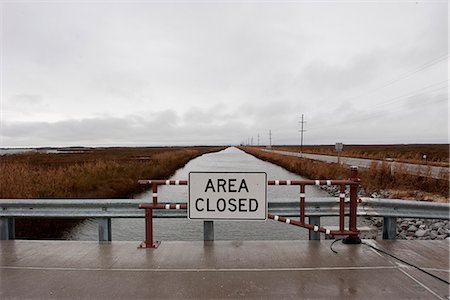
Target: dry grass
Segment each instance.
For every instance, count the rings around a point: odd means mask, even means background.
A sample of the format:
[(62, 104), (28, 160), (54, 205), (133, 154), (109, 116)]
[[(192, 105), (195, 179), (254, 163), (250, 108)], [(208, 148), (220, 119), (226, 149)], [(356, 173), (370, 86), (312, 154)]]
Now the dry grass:
[[(449, 144), (399, 144), (397, 145), (344, 145), (341, 155), (347, 157), (375, 159), (383, 160), (389, 158), (401, 162), (406, 162), (420, 164), (427, 164), (439, 166), (448, 166), (449, 160)], [(308, 153), (330, 155), (337, 155), (335, 149), (335, 145), (321, 145), (317, 146), (303, 146), (303, 152)], [(301, 151), (299, 146), (276, 146), (272, 149), (297, 152)], [(427, 156), (426, 160), (422, 159), (424, 154)]]
[[(163, 179), (167, 178), (193, 158), (208, 152), (224, 149), (219, 147), (190, 147), (188, 148), (116, 148), (94, 149), (81, 153), (47, 154), (41, 153), (27, 153), (14, 155), (0, 156), (0, 198), (128, 198), (142, 191), (144, 187), (137, 183), (137, 179), (149, 179), (154, 178)], [(80, 220), (42, 219), (21, 219), (16, 219), (16, 238), (61, 238), (64, 231), (69, 231), (74, 226), (78, 224)]]
[(4, 156), (0, 156), (0, 198), (128, 198), (141, 191), (141, 188), (137, 182), (138, 179), (153, 178), (167, 178), (193, 158), (205, 153), (222, 149), (217, 147), (193, 147), (189, 148), (124, 148), (94, 149), (85, 153), (57, 154), (30, 153)]
[[(396, 191), (398, 195), (409, 196), (429, 195), (434, 194), (433, 199), (438, 199), (448, 201), (449, 191), (448, 173), (443, 180), (432, 179), (431, 177), (420, 177), (403, 173), (399, 171), (392, 175), (387, 164), (378, 164), (374, 164), (368, 169), (359, 171), (359, 176), (361, 179), (361, 185), (368, 193), (381, 190), (389, 190)], [(323, 162), (271, 153), (266, 152), (254, 147), (241, 147), (241, 149), (263, 160), (279, 165), (292, 172), (311, 179), (344, 179), (349, 177), (349, 167), (338, 164), (331, 164)]]

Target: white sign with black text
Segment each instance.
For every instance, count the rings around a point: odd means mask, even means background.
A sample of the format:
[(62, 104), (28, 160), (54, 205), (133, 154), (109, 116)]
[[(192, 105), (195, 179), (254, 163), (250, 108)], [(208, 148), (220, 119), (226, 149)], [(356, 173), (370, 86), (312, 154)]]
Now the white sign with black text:
[(189, 192), (188, 213), (189, 219), (206, 220), (266, 220), (267, 216), (267, 174), (263, 172), (252, 172), (248, 173), (234, 172), (189, 172)]

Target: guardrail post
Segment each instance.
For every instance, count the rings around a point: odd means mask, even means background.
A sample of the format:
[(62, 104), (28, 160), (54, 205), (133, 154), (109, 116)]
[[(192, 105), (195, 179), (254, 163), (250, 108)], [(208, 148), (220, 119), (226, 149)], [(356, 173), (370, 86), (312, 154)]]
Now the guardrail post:
[(8, 233), (9, 239), (11, 240), (15, 239), (15, 218), (13, 217), (9, 217), (8, 220), (8, 226), (9, 230)]
[[(309, 216), (309, 224), (315, 225), (319, 227), (320, 227), (320, 216)], [(309, 240), (320, 240), (320, 232), (316, 232), (312, 230), (309, 230)]]
[(99, 241), (110, 241), (112, 240), (111, 223), (111, 218), (104, 217), (106, 218), (97, 218), (98, 228)]
[(8, 225), (8, 218), (4, 217), (0, 217), (0, 240), (8, 240), (9, 238), (9, 237), (8, 230), (9, 232)]
[(0, 240), (10, 240), (15, 239), (15, 221), (13, 217), (0, 217)]
[(204, 231), (204, 241), (214, 241), (214, 221), (204, 221), (203, 225)]
[(391, 240), (395, 240), (396, 239), (397, 231), (397, 218), (395, 217), (383, 217), (383, 239)]
[(358, 196), (357, 191), (359, 184), (360, 179), (358, 177), (358, 170), (356, 166), (352, 166), (351, 171), (350, 180), (355, 183), (350, 183), (350, 197), (349, 220), (349, 231), (355, 232), (356, 234), (350, 235), (343, 240), (343, 243), (350, 244), (360, 244), (361, 240), (357, 234), (357, 201)]

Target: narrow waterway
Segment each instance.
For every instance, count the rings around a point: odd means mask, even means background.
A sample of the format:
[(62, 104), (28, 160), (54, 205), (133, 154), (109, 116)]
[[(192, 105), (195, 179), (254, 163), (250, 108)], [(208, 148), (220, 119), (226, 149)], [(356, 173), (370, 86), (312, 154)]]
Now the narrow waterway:
[[(276, 165), (258, 159), (234, 147), (230, 147), (222, 151), (203, 155), (192, 160), (182, 168), (177, 171), (170, 179), (175, 180), (187, 179), (190, 171), (239, 172), (267, 172), (267, 179), (294, 180), (299, 180), (303, 178)], [(308, 231), (294, 226), (281, 223), (270, 220), (265, 221), (214, 221), (215, 240), (279, 240), (308, 239)], [(184, 219), (154, 219), (154, 230), (156, 239), (163, 240), (203, 240), (203, 222)], [(145, 235), (144, 226), (144, 218), (140, 219), (112, 219), (112, 240), (143, 240)], [(268, 202), (285, 201), (298, 201), (299, 193), (298, 186), (268, 186)], [(86, 220), (69, 233), (65, 238), (79, 240), (98, 240), (97, 224), (95, 220)], [(161, 186), (158, 191), (158, 202), (187, 202), (187, 186)], [(327, 193), (312, 186), (308, 186), (306, 190), (307, 197), (330, 197)], [(136, 197), (150, 202), (152, 192), (148, 191)], [(322, 218), (322, 224), (336, 224), (332, 218)]]

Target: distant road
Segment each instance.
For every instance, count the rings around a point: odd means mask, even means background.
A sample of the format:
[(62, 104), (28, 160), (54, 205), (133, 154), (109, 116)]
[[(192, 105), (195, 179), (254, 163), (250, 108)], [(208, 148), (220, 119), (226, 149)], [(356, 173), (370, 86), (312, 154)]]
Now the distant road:
[[(413, 175), (431, 176), (432, 178), (439, 179), (443, 178), (443, 174), (450, 172), (448, 167), (442, 167), (422, 165), (406, 163), (384, 161), (378, 160), (374, 160), (357, 158), (341, 157), (341, 163), (352, 166), (355, 166), (363, 168), (369, 168), (372, 163), (382, 164), (383, 162), (390, 166), (392, 171), (394, 172), (399, 169)], [(336, 156), (301, 153), (292, 152), (276, 150), (262, 149), (263, 151), (281, 154), (283, 155), (300, 157), (327, 162), (328, 163), (338, 163), (338, 157)]]

